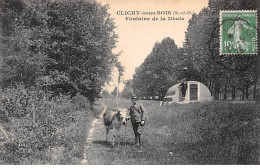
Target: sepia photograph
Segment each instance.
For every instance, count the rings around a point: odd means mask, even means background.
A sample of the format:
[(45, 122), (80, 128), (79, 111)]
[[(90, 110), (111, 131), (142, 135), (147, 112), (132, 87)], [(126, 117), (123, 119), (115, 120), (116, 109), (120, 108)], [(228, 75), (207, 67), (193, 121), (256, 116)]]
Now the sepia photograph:
[(256, 0), (83, 0), (0, 0), (0, 166), (17, 165), (23, 166), (34, 165), (86, 166), (91, 165), (161, 165), (260, 165), (260, 91), (259, 22), (260, 1)]

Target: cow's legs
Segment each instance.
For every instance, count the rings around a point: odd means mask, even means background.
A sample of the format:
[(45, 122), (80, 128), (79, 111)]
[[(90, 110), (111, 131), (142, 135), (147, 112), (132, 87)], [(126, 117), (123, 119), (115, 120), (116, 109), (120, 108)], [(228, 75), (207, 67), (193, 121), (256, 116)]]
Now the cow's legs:
[(106, 141), (108, 141), (108, 136), (110, 128), (106, 127)]
[(112, 144), (113, 148), (115, 144), (115, 130), (116, 132), (115, 128), (113, 128), (113, 133)]
[(118, 127), (116, 132), (117, 132), (116, 138), (119, 139), (120, 135), (119, 133), (119, 129)]
[(114, 147), (116, 139), (119, 137), (119, 128), (113, 128), (113, 144), (112, 142), (113, 147)]
[(121, 128), (117, 128), (117, 137), (120, 137), (119, 130)]

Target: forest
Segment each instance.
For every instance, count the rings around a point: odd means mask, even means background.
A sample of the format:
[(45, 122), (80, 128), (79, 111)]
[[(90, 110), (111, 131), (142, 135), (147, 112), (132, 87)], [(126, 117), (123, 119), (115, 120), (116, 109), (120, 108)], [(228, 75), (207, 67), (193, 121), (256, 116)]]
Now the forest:
[(163, 100), (165, 94), (170, 87), (180, 82), (184, 79), (187, 81), (198, 81), (206, 85), (209, 89), (214, 99), (233, 100), (241, 100), (256, 99), (259, 91), (259, 78), (258, 74), (259, 70), (259, 58), (258, 54), (252, 55), (239, 54), (231, 55), (220, 55), (219, 52), (220, 44), (219, 33), (220, 29), (219, 18), (219, 10), (257, 10), (256, 0), (231, 0), (227, 1), (223, 0), (209, 0), (208, 7), (202, 9), (199, 14), (193, 14), (186, 31), (183, 47), (177, 47), (173, 39), (166, 37), (160, 42), (156, 42), (152, 50), (141, 65), (136, 70), (132, 82), (129, 81), (122, 93), (126, 98), (129, 94), (133, 93), (141, 97), (151, 98), (153, 99), (159, 96), (159, 100)]

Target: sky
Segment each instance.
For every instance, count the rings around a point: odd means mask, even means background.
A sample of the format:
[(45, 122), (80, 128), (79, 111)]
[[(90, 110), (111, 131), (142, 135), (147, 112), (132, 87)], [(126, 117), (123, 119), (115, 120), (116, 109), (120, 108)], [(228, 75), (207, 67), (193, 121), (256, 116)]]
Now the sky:
[[(119, 35), (117, 46), (113, 51), (115, 53), (122, 51), (122, 53), (119, 57), (119, 61), (125, 68), (123, 80), (127, 80), (132, 79), (136, 68), (141, 65), (152, 50), (153, 47), (156, 42), (161, 42), (164, 38), (169, 37), (173, 39), (178, 47), (182, 47), (185, 39), (185, 32), (187, 29), (189, 19), (192, 17), (192, 13), (199, 13), (201, 9), (208, 6), (208, 0), (138, 0), (96, 0), (103, 5), (108, 4), (110, 8), (108, 11), (111, 15), (117, 27), (114, 31)], [(114, 69), (113, 76), (114, 81), (105, 87), (105, 89), (111, 91), (116, 85), (117, 72)], [(121, 82), (119, 89), (122, 90), (124, 86)], [(138, 17), (140, 20), (134, 20), (132, 19)], [(155, 16), (159, 20), (152, 20)], [(149, 17), (150, 20), (141, 20)], [(162, 16), (166, 20), (161, 20)], [(178, 20), (172, 20), (174, 19), (180, 19)]]

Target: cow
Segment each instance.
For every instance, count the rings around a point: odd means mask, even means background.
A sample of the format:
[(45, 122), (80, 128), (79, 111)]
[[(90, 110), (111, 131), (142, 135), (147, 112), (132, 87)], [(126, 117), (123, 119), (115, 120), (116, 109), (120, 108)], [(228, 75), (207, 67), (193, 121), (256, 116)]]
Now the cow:
[(119, 134), (119, 130), (123, 123), (124, 126), (128, 118), (127, 117), (127, 109), (125, 108), (121, 108), (121, 109), (109, 111), (106, 111), (103, 116), (104, 124), (106, 128), (106, 141), (108, 141), (108, 136), (110, 129), (113, 129), (112, 144), (113, 148), (114, 147), (115, 141), (115, 132), (117, 129), (117, 137)]

